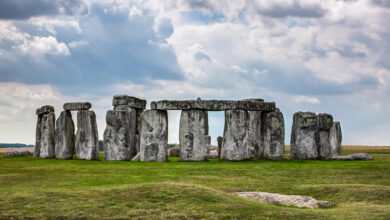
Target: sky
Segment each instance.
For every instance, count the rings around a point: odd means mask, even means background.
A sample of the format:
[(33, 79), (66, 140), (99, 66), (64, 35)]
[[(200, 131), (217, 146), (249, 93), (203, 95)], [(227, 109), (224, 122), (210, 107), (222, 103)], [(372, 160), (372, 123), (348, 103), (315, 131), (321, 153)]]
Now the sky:
[[(211, 0), (131, 0), (68, 0), (1, 0), (0, 5), (0, 142), (34, 144), (36, 120), (35, 109), (46, 104), (54, 105), (58, 117), (64, 102), (89, 101), (96, 113), (100, 139), (104, 133), (106, 111), (112, 109), (112, 97), (117, 94), (125, 94), (145, 99), (149, 102), (164, 99), (227, 99), (262, 98), (266, 101), (274, 101), (284, 115), (286, 130), (286, 143), (289, 144), (293, 113), (299, 111), (308, 111), (332, 114), (335, 121), (340, 121), (343, 134), (343, 145), (390, 145), (390, 0), (237, 0), (233, 1)], [(217, 136), (223, 136), (224, 112), (209, 112), (210, 134), (215, 145)], [(179, 111), (169, 111), (169, 143), (178, 143)]]

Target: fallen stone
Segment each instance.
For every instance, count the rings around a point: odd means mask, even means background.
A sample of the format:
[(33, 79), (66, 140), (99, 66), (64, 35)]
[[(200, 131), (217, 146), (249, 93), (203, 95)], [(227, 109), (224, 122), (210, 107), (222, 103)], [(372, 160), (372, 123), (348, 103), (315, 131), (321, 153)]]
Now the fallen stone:
[(345, 156), (337, 155), (333, 155), (332, 159), (335, 160), (344, 160), (348, 161), (357, 160), (373, 160), (373, 157), (366, 153), (356, 153), (358, 154), (354, 154)]
[(168, 153), (167, 155), (168, 133), (168, 116), (167, 111), (157, 110), (147, 110), (142, 113), (142, 124), (140, 146), (140, 161), (150, 161), (163, 162), (167, 161)]
[(275, 102), (264, 102), (249, 100), (185, 100), (181, 101), (173, 100), (163, 100), (161, 101), (155, 101), (151, 103), (151, 109), (166, 110), (201, 110), (214, 111), (237, 110), (264, 111), (275, 111)]
[(37, 109), (36, 112), (37, 115), (41, 115), (49, 113), (54, 113), (54, 107), (50, 105), (47, 105), (43, 106)]
[(217, 137), (218, 149), (218, 158), (220, 158), (221, 150), (222, 149), (223, 137), (219, 136)]
[(219, 148), (218, 150), (218, 146), (210, 145), (206, 145), (207, 150), (207, 154), (208, 154), (212, 151), (214, 151), (214, 150), (218, 152)]
[(259, 192), (238, 192), (237, 195), (241, 197), (269, 204), (283, 205), (294, 206), (304, 208), (322, 208), (333, 207), (334, 203), (333, 202), (323, 201), (319, 201), (310, 196), (290, 195), (285, 195), (273, 193)]
[(291, 147), (291, 157), (295, 159), (301, 160), (316, 159), (318, 158), (318, 149), (316, 140), (317, 130), (317, 117), (315, 113), (309, 112), (296, 112), (293, 117), (293, 123), (291, 133), (290, 145)]
[(136, 149), (134, 145), (135, 145), (135, 134), (130, 132), (132, 129), (131, 127), (136, 125), (130, 123), (131, 120), (127, 111), (123, 111), (109, 110), (106, 114), (106, 123), (107, 125), (103, 135), (104, 139), (103, 143), (104, 147), (104, 156), (105, 160), (112, 161), (119, 161), (130, 160), (133, 154)]
[(330, 137), (331, 151), (331, 155), (341, 155), (341, 151), (342, 135), (341, 129), (340, 122), (333, 122), (333, 125), (330, 131)]
[(248, 140), (249, 118), (248, 112), (243, 110), (226, 110), (225, 113), (225, 121), (224, 134), (222, 146), (221, 151), (221, 159), (226, 160), (238, 161), (242, 160), (246, 160), (250, 159), (249, 145)]
[(214, 159), (218, 158), (218, 152), (216, 150), (212, 150), (207, 154), (206, 155), (206, 159)]
[(124, 105), (134, 108), (141, 109), (145, 109), (146, 105), (146, 100), (141, 99), (134, 97), (126, 95), (115, 95), (113, 98), (113, 106)]
[(249, 143), (251, 147), (252, 149), (253, 147), (255, 157), (263, 158), (263, 151), (261, 143), (261, 112), (259, 111), (250, 111), (249, 114)]
[(318, 123), (317, 132), (318, 132), (317, 137), (318, 153), (319, 159), (326, 160), (327, 160), (331, 159), (332, 155), (330, 139), (330, 131), (333, 125), (333, 119), (332, 115), (324, 113), (320, 113), (319, 115), (318, 113), (317, 125)]
[(173, 148), (169, 148), (168, 151), (168, 156), (170, 156), (179, 157), (180, 155), (180, 147), (171, 147)]
[(63, 105), (63, 109), (66, 110), (71, 111), (84, 110), (88, 110), (92, 107), (91, 103), (87, 102), (68, 102), (70, 103), (66, 103)]
[(94, 112), (85, 110), (80, 110), (77, 114), (77, 120), (76, 145), (76, 153), (78, 159), (91, 160), (98, 160), (98, 133), (96, 121), (96, 116)]
[(55, 156), (55, 114), (52, 112), (48, 113), (46, 113), (42, 115), (42, 119), (40, 129), (40, 148), (39, 157), (42, 158), (54, 158)]
[(260, 146), (262, 158), (273, 160), (283, 160), (283, 156), (285, 144), (285, 134), (284, 119), (283, 115), (278, 108), (274, 111), (270, 112), (263, 112), (261, 115), (261, 120), (262, 124), (261, 131), (261, 142), (260, 140), (261, 148)]
[(74, 123), (72, 119), (72, 115), (70, 111), (62, 111), (59, 117), (56, 122), (55, 143), (55, 154), (57, 159), (72, 159), (73, 157), (75, 146), (75, 132)]
[(132, 158), (131, 161), (140, 161), (140, 153), (141, 152), (137, 153), (137, 155)]
[(6, 157), (14, 157), (27, 156), (32, 155), (34, 154), (30, 151), (11, 151), (9, 152), (5, 152), (3, 156)]
[(180, 157), (180, 161), (201, 161), (206, 159), (206, 155), (207, 151), (206, 147), (205, 111), (199, 110), (183, 110), (181, 113), (179, 132)]

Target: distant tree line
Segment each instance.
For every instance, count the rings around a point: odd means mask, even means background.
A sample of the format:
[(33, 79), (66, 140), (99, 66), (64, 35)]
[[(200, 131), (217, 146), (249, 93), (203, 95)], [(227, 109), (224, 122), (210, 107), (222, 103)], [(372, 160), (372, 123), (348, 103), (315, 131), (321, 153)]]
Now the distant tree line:
[(0, 148), (21, 148), (30, 147), (34, 147), (34, 145), (29, 145), (17, 143), (0, 143)]

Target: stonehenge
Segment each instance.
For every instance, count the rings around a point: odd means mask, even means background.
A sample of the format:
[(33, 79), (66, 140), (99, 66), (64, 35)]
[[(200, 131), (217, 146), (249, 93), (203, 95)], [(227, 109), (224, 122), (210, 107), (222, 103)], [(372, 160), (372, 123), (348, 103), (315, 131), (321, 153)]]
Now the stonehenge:
[(49, 105), (45, 105), (35, 111), (38, 116), (36, 130), (36, 142), (34, 150), (34, 157), (41, 158), (55, 158), (55, 118), (54, 107)]
[(91, 160), (98, 160), (98, 133), (96, 121), (96, 116), (93, 111), (85, 110), (80, 110), (77, 114), (77, 123), (76, 142), (75, 146), (77, 157), (78, 159)]
[(61, 112), (59, 117), (56, 122), (55, 139), (55, 155), (57, 159), (72, 159), (73, 157), (75, 146), (75, 136), (74, 121), (73, 123), (71, 112), (68, 110)]
[(341, 129), (340, 122), (333, 122), (333, 124), (330, 131), (330, 137), (331, 151), (331, 155), (341, 155), (341, 151), (342, 135)]
[(330, 130), (333, 125), (333, 119), (332, 115), (324, 113), (320, 113), (317, 117), (317, 133), (318, 153), (319, 159), (326, 160), (330, 159), (332, 157), (331, 152), (330, 134)]
[(285, 136), (284, 119), (283, 115), (277, 107), (275, 111), (267, 112), (263, 112), (261, 118), (262, 123), (261, 124), (261, 131), (260, 148), (261, 152), (260, 154), (262, 158), (273, 160), (282, 160), (284, 151), (285, 141)]

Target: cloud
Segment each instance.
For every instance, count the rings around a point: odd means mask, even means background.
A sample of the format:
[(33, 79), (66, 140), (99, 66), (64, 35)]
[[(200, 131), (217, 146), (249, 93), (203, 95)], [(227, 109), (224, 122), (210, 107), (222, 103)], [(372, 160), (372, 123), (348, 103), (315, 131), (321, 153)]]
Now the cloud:
[(66, 44), (58, 42), (57, 39), (52, 36), (48, 36), (50, 37), (34, 37), (30, 40), (25, 42), (17, 47), (24, 53), (29, 53), (35, 55), (47, 54), (58, 55), (70, 55), (70, 53)]
[(319, 104), (321, 103), (318, 98), (317, 98), (313, 96), (293, 96), (292, 98), (294, 102), (301, 103), (301, 102), (305, 102), (313, 104)]

